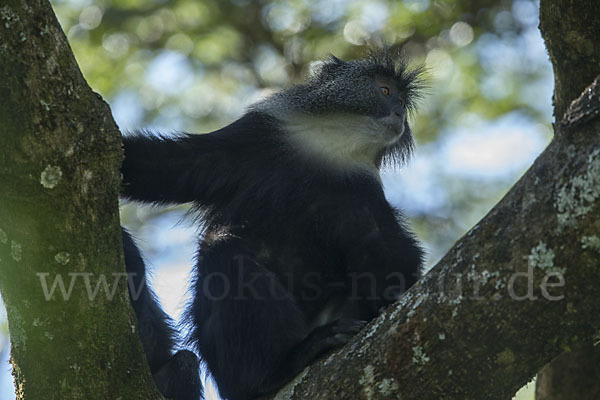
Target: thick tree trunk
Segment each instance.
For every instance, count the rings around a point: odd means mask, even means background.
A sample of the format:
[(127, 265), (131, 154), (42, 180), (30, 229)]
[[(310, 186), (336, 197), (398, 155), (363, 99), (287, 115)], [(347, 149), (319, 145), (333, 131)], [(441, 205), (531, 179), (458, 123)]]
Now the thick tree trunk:
[[(135, 316), (130, 307), (123, 267), (121, 236), (119, 229), (117, 195), (120, 182), (119, 167), (121, 162), (120, 135), (107, 106), (87, 85), (78, 68), (65, 37), (47, 0), (4, 0), (0, 4), (0, 291), (6, 304), (11, 342), (11, 358), (18, 399), (111, 399), (158, 398), (137, 336)], [(103, 278), (108, 283), (109, 293), (101, 287), (94, 293)]]
[(555, 80), (554, 103), (556, 120), (560, 121), (572, 101), (576, 99), (580, 94), (600, 73), (600, 3), (596, 0), (579, 0), (575, 1), (555, 0), (540, 0), (540, 29), (548, 50), (553, 67)]

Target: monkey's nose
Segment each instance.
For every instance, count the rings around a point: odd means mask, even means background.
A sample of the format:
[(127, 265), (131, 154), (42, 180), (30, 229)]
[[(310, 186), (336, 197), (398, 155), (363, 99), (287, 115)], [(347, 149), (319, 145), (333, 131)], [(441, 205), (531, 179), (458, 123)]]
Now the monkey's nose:
[(398, 117), (402, 118), (404, 115), (404, 111), (403, 107), (399, 106), (397, 106), (393, 108), (393, 114)]

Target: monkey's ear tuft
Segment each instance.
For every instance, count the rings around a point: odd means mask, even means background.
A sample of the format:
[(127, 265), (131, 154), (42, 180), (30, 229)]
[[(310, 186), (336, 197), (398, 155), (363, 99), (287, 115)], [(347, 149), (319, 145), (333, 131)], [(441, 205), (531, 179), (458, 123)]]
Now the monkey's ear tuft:
[(332, 54), (330, 54), (328, 59), (327, 62), (333, 64), (334, 64), (337, 66), (341, 66), (345, 64), (345, 62), (334, 55)]
[(309, 64), (309, 76), (313, 78), (323, 76), (330, 76), (333, 72), (347, 63), (331, 54), (324, 60), (315, 61)]
[(323, 69), (325, 62), (326, 61), (320, 60), (316, 61), (314, 61), (310, 62), (308, 67), (309, 69), (309, 76), (312, 77), (316, 77), (320, 75)]

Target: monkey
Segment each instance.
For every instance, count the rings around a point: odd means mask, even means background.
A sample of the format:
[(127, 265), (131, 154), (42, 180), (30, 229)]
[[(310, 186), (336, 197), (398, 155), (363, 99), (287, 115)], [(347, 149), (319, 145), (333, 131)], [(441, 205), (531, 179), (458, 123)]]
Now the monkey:
[(143, 258), (130, 233), (122, 228), (122, 235), (125, 263), (127, 272), (131, 279), (128, 286), (130, 298), (138, 323), (138, 330), (148, 365), (156, 383), (157, 387), (163, 396), (179, 400), (199, 400), (202, 396), (203, 390), (199, 374), (200, 365), (198, 359), (194, 353), (188, 350), (180, 350), (173, 355), (177, 334), (170, 317), (161, 308), (154, 293), (146, 283), (146, 270)]
[[(325, 353), (342, 345), (418, 280), (424, 257), (420, 244), (408, 226), (401, 211), (391, 206), (385, 198), (379, 173), (384, 164), (403, 164), (412, 154), (414, 142), (407, 116), (415, 110), (423, 87), (422, 68), (409, 68), (400, 51), (389, 48), (374, 49), (362, 59), (344, 61), (332, 55), (314, 66), (305, 82), (282, 90), (250, 106), (238, 120), (209, 134), (168, 136), (139, 133), (124, 137), (124, 152), (122, 197), (130, 200), (161, 205), (191, 203), (203, 222), (191, 285), (193, 297), (183, 317), (189, 330), (188, 343), (212, 374), (222, 399), (245, 400), (272, 393)], [(195, 354), (184, 349), (172, 355), (174, 346), (170, 322), (150, 292), (133, 301), (146, 353), (159, 388), (176, 388), (177, 392), (162, 392), (176, 399), (199, 398), (201, 390)], [(144, 276), (144, 264), (130, 238), (124, 233), (128, 271)]]

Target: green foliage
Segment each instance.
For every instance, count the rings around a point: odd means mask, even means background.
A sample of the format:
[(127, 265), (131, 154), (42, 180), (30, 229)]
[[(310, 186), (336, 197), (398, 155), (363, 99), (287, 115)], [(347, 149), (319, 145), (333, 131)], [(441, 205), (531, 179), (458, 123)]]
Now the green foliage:
[[(229, 121), (240, 113), (240, 100), (246, 105), (262, 93), (261, 89), (278, 87), (301, 78), (309, 61), (324, 57), (331, 52), (340, 57), (356, 57), (364, 53), (364, 43), (401, 43), (416, 62), (425, 62), (433, 71), (432, 90), (435, 100), (418, 119), (418, 136), (421, 141), (435, 140), (441, 129), (458, 120), (459, 114), (472, 112), (489, 119), (517, 109), (538, 120), (547, 122), (548, 115), (524, 101), (520, 95), (522, 87), (547, 75), (549, 70), (542, 68), (529, 70), (517, 60), (512, 68), (500, 67), (485, 58), (478, 49), (483, 38), (487, 46), (513, 46), (522, 33), (535, 27), (535, 18), (530, 21), (523, 17), (523, 10), (537, 12), (535, 4), (527, 0), (509, 1), (431, 1), (427, 0), (387, 1), (348, 0), (318, 1), (299, 0), (262, 2), (245, 0), (201, 1), (186, 0), (158, 1), (123, 0), (105, 1), (62, 0), (53, 2), (82, 69), (91, 85), (110, 101), (125, 89), (140, 94), (143, 105), (140, 125), (155, 124), (162, 109), (176, 110), (183, 129), (204, 130), (208, 126)], [(175, 52), (190, 69), (190, 83), (174, 94), (158, 93), (147, 80), (148, 67), (166, 52)], [(485, 93), (484, 80), (497, 71), (506, 78), (501, 93)], [(187, 104), (192, 98), (202, 98), (203, 111)], [(519, 11), (521, 15), (513, 15), (512, 10)]]
[[(540, 48), (537, 27), (537, 3), (533, 0), (316, 0), (255, 1), (251, 0), (111, 0), (61, 0), (53, 3), (87, 81), (110, 102), (124, 129), (148, 126), (170, 130), (209, 131), (232, 121), (254, 100), (303, 77), (310, 61), (333, 54), (343, 59), (363, 56), (367, 44), (401, 44), (414, 63), (425, 64), (429, 71), (430, 90), (414, 120), (419, 155), (430, 149), (429, 157), (435, 159), (445, 140), (460, 130), (476, 130), (508, 114), (516, 114), (532, 127), (530, 135), (549, 136), (551, 80), (551, 69), (544, 50)], [(408, 214), (416, 223), (417, 233), (428, 242), (431, 263), (491, 207), (503, 194), (522, 170), (490, 177), (476, 178), (449, 173), (443, 164), (436, 166), (434, 187), (443, 191), (446, 203), (419, 209), (422, 199), (410, 200), (417, 205)], [(439, 194), (423, 193), (426, 198)], [(398, 201), (404, 207), (407, 199)]]

